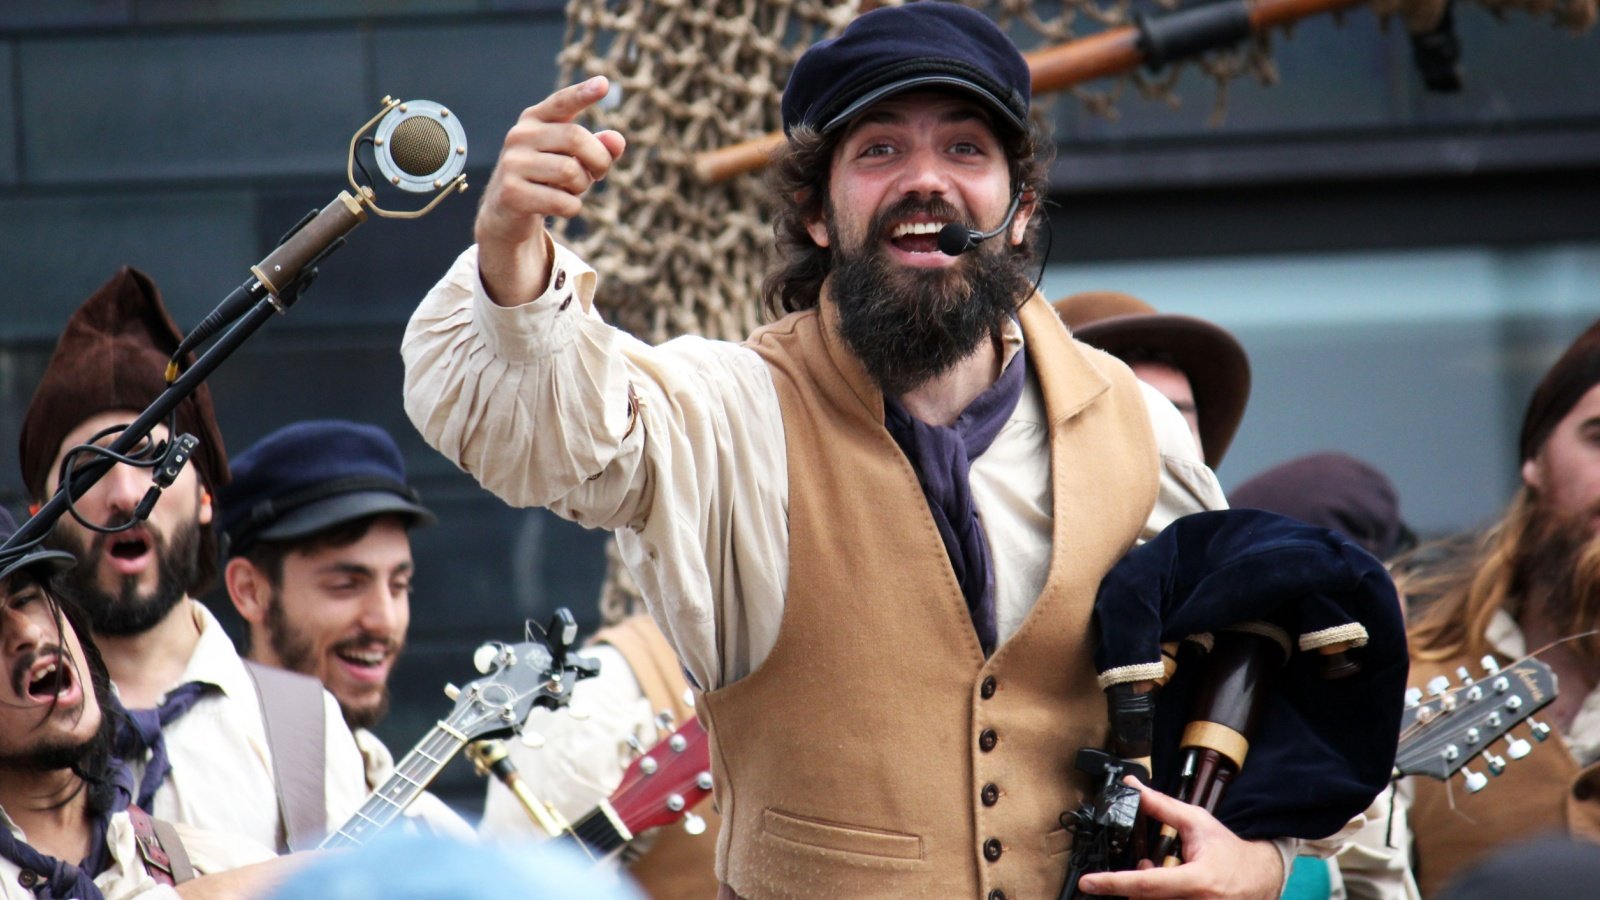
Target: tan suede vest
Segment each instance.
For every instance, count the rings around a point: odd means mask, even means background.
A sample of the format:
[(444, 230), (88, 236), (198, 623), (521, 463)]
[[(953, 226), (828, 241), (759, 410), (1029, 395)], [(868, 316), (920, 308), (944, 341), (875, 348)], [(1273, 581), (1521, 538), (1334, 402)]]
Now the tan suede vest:
[[(629, 871), (652, 900), (710, 900), (720, 888), (714, 869), (716, 838), (722, 820), (708, 797), (690, 810), (706, 820), (706, 833), (691, 836), (679, 826), (664, 827), (651, 835), (651, 847), (629, 866)], [(686, 700), (688, 686), (673, 650), (648, 615), (635, 615), (597, 633), (593, 642), (612, 645), (627, 662), (654, 710), (670, 712), (680, 725), (697, 713)]]
[[(1414, 836), (1415, 874), (1424, 897), (1435, 896), (1454, 875), (1486, 860), (1490, 855), (1511, 845), (1554, 832), (1563, 832), (1593, 841), (1600, 841), (1600, 763), (1580, 770), (1563, 741), (1554, 736), (1523, 759), (1509, 762), (1502, 776), (1491, 776), (1487, 788), (1476, 794), (1467, 794), (1458, 776), (1448, 790), (1442, 782), (1419, 777), (1411, 778), (1415, 791), (1409, 821)], [(1413, 660), (1409, 682), (1420, 686), (1439, 674), (1455, 678), (1456, 669), (1463, 664), (1476, 671), (1477, 665), (1463, 658), (1444, 662)], [(1521, 726), (1514, 731), (1526, 739), (1529, 731)], [(1505, 743), (1501, 741), (1495, 751), (1504, 756)], [(1481, 762), (1473, 763), (1475, 771), (1487, 771)], [(1455, 809), (1449, 803), (1453, 794)]]
[(774, 650), (754, 673), (701, 699), (702, 716), (710, 722), (718, 804), (725, 820), (718, 846), (718, 875), (743, 898), (1054, 897), (1063, 883), (1070, 840), (1058, 817), (1078, 804), (1088, 783), (1071, 768), (1078, 748), (1103, 745), (1107, 731), (1104, 696), (1096, 685), (1088, 626), (1093, 597), (1103, 574), (1132, 544), (1155, 504), (1158, 456), (1140, 390), (1126, 366), (1071, 340), (1050, 307), (1036, 295), (1020, 311), (1031, 373), (1041, 386), (1050, 428), (1054, 550), (1044, 591), (1018, 631), (986, 660), (913, 468), (884, 428), (882, 396), (836, 336), (832, 307), (796, 314), (757, 332), (749, 343), (771, 366), (782, 411), (788, 455), (790, 567), (781, 630)]

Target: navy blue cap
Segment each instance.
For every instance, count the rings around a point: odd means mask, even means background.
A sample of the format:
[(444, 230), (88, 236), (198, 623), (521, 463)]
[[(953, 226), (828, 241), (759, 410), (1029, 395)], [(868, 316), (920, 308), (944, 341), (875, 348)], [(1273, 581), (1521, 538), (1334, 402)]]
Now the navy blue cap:
[(392, 438), (382, 428), (340, 420), (317, 420), (291, 424), (265, 437), (231, 460), (232, 481), (219, 492), (220, 526), (227, 540), (226, 556), (232, 557), (247, 551), (258, 541), (285, 541), (309, 536), (339, 524), (374, 515), (394, 513), (411, 518), (414, 524), (432, 524), (437, 518), (420, 503), (417, 493), (406, 484), (403, 458)]
[[(0, 554), (0, 582), (19, 569), (36, 568), (45, 576), (74, 566), (77, 560), (72, 554), (62, 551), (45, 549), (37, 546), (25, 551), (13, 550)], [(0, 542), (7, 540), (17, 531), (18, 526), (8, 510), (0, 507)]]
[(916, 88), (955, 89), (972, 96), (996, 114), (996, 124), (1026, 131), (1032, 77), (1026, 61), (1005, 33), (984, 14), (957, 4), (928, 0), (896, 7), (878, 8), (857, 18), (838, 37), (815, 44), (804, 53), (793, 68), (782, 98), (782, 119), (785, 135), (802, 125), (827, 133), (845, 124), (869, 106), (892, 95)]

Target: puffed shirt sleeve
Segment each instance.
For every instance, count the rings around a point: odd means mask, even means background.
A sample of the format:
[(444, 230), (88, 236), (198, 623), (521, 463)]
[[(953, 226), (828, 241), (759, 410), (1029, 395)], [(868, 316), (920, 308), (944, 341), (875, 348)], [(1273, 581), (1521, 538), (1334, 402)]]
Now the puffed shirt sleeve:
[(661, 628), (699, 687), (716, 688), (752, 640), (775, 630), (781, 608), (746, 598), (780, 599), (787, 574), (787, 467), (781, 417), (770, 373), (758, 354), (737, 344), (684, 336), (654, 348), (605, 323), (592, 305), (595, 272), (563, 246), (553, 243), (552, 276), (545, 294), (517, 307), (500, 307), (487, 297), (478, 275), (476, 247), (466, 250), (413, 314), (403, 344), (406, 412), (427, 441), (500, 498), (514, 506), (543, 506), (586, 527), (613, 529)]

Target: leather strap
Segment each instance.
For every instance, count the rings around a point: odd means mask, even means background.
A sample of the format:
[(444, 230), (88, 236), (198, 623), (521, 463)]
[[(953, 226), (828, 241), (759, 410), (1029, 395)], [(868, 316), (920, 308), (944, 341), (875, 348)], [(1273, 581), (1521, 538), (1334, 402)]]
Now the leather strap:
[(291, 852), (315, 848), (327, 829), (326, 798), (326, 740), (322, 682), (312, 677), (245, 660), (245, 667), (256, 687), (272, 766), (280, 817), (283, 826), (278, 852)]
[(175, 886), (193, 879), (196, 874), (180, 837), (169, 822), (151, 817), (136, 805), (129, 805), (127, 812), (135, 834), (135, 839), (143, 864), (153, 880), (162, 885)]

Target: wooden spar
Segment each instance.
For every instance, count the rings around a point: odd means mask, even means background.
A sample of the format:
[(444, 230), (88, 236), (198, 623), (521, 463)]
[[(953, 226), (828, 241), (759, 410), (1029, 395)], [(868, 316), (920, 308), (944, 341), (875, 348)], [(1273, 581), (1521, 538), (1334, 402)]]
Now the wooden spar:
[[(1091, 80), (1130, 71), (1146, 61), (1138, 26), (1121, 26), (1082, 38), (1046, 47), (1024, 54), (1030, 68), (1032, 91), (1035, 96), (1063, 90)], [(782, 132), (775, 132), (754, 139), (696, 154), (693, 165), (694, 174), (705, 184), (715, 184), (741, 174), (758, 170), (766, 165), (772, 154), (785, 141)], [(1361, 4), (1366, 0), (1246, 0), (1252, 33), (1257, 33), (1313, 16), (1345, 9)]]

